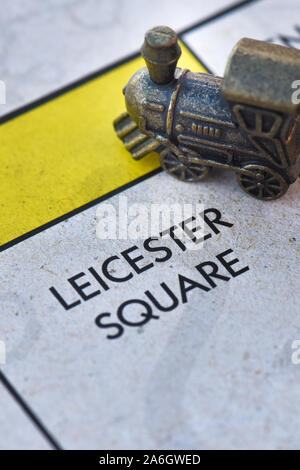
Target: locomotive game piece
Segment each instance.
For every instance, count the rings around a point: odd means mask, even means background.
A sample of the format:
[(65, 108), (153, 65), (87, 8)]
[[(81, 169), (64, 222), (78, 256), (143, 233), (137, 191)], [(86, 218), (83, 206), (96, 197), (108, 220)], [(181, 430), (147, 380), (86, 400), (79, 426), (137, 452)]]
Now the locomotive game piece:
[(300, 124), (299, 120), (300, 104), (292, 101), (292, 83), (300, 77), (300, 50), (246, 38), (239, 40), (229, 58), (223, 79), (210, 74), (189, 72), (175, 67), (181, 53), (175, 31), (165, 26), (159, 26), (147, 31), (141, 51), (147, 66), (137, 71), (123, 90), (127, 111), (114, 121), (115, 130), (135, 159), (139, 160), (153, 150), (160, 154), (161, 165), (166, 172), (183, 181), (193, 182), (202, 180), (214, 166), (235, 170), (240, 187), (251, 196), (264, 200), (272, 200), (282, 196), (299, 175), (300, 167)]

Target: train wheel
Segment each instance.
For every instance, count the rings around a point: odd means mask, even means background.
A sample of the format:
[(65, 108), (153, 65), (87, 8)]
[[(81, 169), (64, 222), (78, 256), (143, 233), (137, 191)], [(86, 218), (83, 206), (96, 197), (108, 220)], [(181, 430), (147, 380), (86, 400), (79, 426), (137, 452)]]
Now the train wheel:
[(182, 163), (175, 154), (166, 148), (160, 154), (160, 160), (162, 168), (169, 174), (180, 180), (188, 182), (196, 182), (201, 180), (205, 178), (210, 171), (210, 167), (208, 167), (196, 162), (186, 163)]
[(273, 200), (282, 196), (287, 190), (289, 186), (285, 179), (278, 173), (272, 169), (262, 165), (249, 164), (242, 168), (248, 171), (248, 174), (239, 173), (237, 177), (239, 185), (245, 192), (254, 197), (263, 200)]

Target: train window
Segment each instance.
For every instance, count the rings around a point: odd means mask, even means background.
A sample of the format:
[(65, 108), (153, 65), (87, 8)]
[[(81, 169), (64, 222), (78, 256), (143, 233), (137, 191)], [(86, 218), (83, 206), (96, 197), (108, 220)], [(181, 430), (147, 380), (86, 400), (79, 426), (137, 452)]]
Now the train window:
[(254, 111), (254, 110), (244, 107), (243, 108), (239, 107), (237, 110), (240, 118), (241, 119), (243, 123), (243, 127), (248, 130), (253, 130), (253, 132), (256, 128), (256, 115)]
[(276, 115), (268, 113), (269, 114), (264, 113), (263, 115), (262, 113), (262, 124), (261, 129), (263, 133), (268, 133), (271, 131), (276, 119)]
[(267, 137), (273, 137), (277, 132), (283, 120), (282, 116), (281, 115), (274, 112), (264, 111), (262, 112), (261, 113), (261, 125), (260, 130), (262, 135), (263, 134)]
[(278, 114), (270, 111), (261, 110), (256, 108), (249, 107), (245, 105), (236, 105), (233, 107), (233, 111), (240, 125), (247, 133), (255, 135), (263, 135), (266, 137), (273, 137), (276, 133), (279, 128), (282, 121), (282, 117)]

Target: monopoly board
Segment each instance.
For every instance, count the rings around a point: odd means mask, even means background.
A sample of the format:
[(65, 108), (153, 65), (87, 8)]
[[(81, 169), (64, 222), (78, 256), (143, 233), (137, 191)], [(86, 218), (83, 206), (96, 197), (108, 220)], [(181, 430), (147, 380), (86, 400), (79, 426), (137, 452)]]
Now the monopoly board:
[[(297, 180), (281, 199), (266, 203), (250, 198), (238, 188), (233, 173), (219, 170), (202, 183), (190, 184), (178, 181), (162, 172), (155, 152), (136, 163), (113, 131), (112, 121), (125, 110), (122, 89), (134, 72), (144, 65), (138, 51), (145, 31), (155, 24), (166, 24), (178, 31), (182, 52), (178, 67), (222, 76), (229, 52), (241, 36), (271, 41), (291, 47), (300, 47), (299, 0), (290, 0), (157, 2), (79, 2), (53, 2), (51, 12), (34, 1), (7, 9), (3, 17), (2, 41), (0, 77), (6, 85), (6, 104), (0, 105), (1, 116), (0, 135), (1, 146), (0, 317), (0, 397), (1, 403), (0, 448), (7, 449), (154, 449), (241, 449), (245, 448), (300, 449), (299, 418), (300, 355), (294, 350), (300, 343), (299, 257), (300, 185)], [(97, 236), (101, 210), (113, 207), (118, 222), (136, 202), (146, 207), (160, 202), (203, 205), (207, 215), (203, 222), (205, 242), (200, 250), (185, 250), (172, 240), (130, 239), (129, 234), (105, 239)], [(221, 275), (213, 281), (199, 275), (199, 266), (207, 263), (218, 267)], [(171, 305), (163, 286), (173, 293)]]

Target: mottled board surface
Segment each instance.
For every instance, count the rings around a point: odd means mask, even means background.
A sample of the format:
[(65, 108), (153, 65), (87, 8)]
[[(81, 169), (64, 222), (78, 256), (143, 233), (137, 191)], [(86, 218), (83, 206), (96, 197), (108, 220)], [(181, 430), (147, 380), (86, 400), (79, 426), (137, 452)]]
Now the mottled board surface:
[[(234, 174), (216, 170), (205, 182), (188, 185), (158, 171), (158, 157), (153, 154), (140, 162), (134, 162), (114, 134), (111, 120), (124, 110), (121, 90), (134, 70), (143, 64), (136, 53), (147, 27), (166, 23), (179, 31), (183, 47), (182, 66), (199, 71), (209, 70), (222, 76), (229, 51), (240, 37), (247, 36), (299, 47), (299, 1), (259, 0), (240, 5), (236, 2), (213, 1), (204, 3), (195, 1), (175, 2), (112, 1), (106, 2), (68, 0), (40, 2), (7, 2), (1, 16), (0, 79), (6, 83), (6, 105), (0, 105), (1, 174), (0, 341), (6, 345), (6, 363), (1, 365), (0, 400), (5, 412), (1, 414), (0, 448), (133, 449), (299, 448), (299, 365), (292, 346), (300, 337), (299, 267), (299, 179), (280, 200), (266, 203), (251, 199), (239, 189)], [(210, 225), (203, 220), (203, 230), (208, 236), (201, 250), (183, 250), (172, 240), (158, 239), (156, 246), (166, 246), (165, 252), (150, 252), (142, 239), (100, 240), (96, 235), (102, 207), (113, 207), (120, 221), (124, 214), (124, 205), (161, 203), (201, 205), (212, 216), (217, 213), (228, 225)], [(209, 284), (195, 267), (206, 262), (215, 263), (223, 279), (215, 279), (215, 285)], [(131, 277), (126, 282), (106, 281), (107, 289), (97, 281), (106, 260), (114, 255), (109, 275)], [(148, 300), (152, 294), (163, 306), (171, 303), (162, 288), (162, 283), (170, 288), (177, 301), (163, 312)], [(127, 325), (120, 320), (120, 306), (133, 298), (141, 309), (126, 308)], [(74, 282), (85, 286), (86, 301), (74, 290)], [(194, 288), (183, 293), (182, 277), (194, 282)], [(140, 316), (144, 304), (151, 305), (153, 318)], [(131, 259), (141, 256), (134, 267), (125, 259), (129, 252)], [(156, 260), (168, 251), (168, 260)]]

